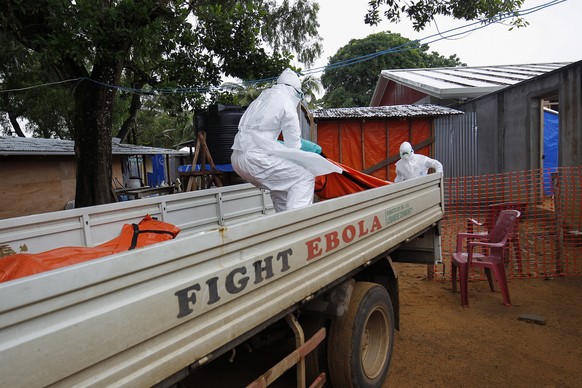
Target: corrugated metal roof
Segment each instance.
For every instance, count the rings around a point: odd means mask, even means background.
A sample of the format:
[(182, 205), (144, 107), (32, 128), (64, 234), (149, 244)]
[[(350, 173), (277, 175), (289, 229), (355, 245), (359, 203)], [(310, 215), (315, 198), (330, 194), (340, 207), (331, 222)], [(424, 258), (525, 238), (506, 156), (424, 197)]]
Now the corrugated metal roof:
[(465, 67), (457, 67), (410, 69), (383, 70), (370, 105), (376, 105), (385, 89), (380, 86), (382, 79), (387, 79), (441, 99), (454, 99), (478, 97), (535, 77), (568, 65), (572, 62), (551, 63)]
[(322, 119), (363, 118), (369, 118), (422, 117), (428, 117), (448, 115), (462, 114), (463, 112), (442, 106), (426, 104), (424, 105), (399, 105), (389, 106), (367, 107), (341, 108), (321, 109), (313, 111), (313, 116), (315, 120)]
[[(0, 155), (74, 155), (74, 141), (68, 140), (34, 138), (12, 137), (0, 137)], [(166, 154), (188, 154), (181, 151), (176, 150), (125, 144), (118, 144), (112, 141), (112, 151), (113, 155), (143, 155)]]

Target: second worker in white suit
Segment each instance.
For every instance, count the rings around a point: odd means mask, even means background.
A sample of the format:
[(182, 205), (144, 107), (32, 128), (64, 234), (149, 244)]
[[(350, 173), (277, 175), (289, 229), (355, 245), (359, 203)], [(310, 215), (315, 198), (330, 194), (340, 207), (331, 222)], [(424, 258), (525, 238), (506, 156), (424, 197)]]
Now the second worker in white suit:
[(399, 182), (427, 175), (429, 169), (434, 168), (436, 173), (443, 172), (443, 166), (438, 160), (425, 156), (426, 155), (415, 154), (411, 145), (409, 142), (403, 142), (400, 147), (400, 155), (401, 159), (396, 163), (396, 177), (394, 182)]
[[(315, 176), (336, 172), (341, 173), (341, 169), (316, 153), (301, 151), (301, 130), (298, 112), (298, 106), (303, 97), (300, 80), (293, 70), (287, 69), (278, 77), (275, 85), (263, 91), (258, 98), (251, 103), (240, 120), (231, 158), (232, 166), (239, 176), (258, 187), (269, 190), (276, 212), (295, 209), (308, 205), (313, 202)], [(276, 140), (282, 132), (284, 144)]]

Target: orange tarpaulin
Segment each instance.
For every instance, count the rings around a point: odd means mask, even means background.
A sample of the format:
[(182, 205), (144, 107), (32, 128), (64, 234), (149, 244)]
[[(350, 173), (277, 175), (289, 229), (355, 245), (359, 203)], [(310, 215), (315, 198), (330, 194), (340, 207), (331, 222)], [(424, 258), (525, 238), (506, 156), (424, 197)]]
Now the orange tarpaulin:
[(334, 173), (316, 177), (315, 182), (315, 192), (320, 199), (328, 199), (337, 197), (362, 191), (387, 185), (392, 183), (361, 172), (327, 158), (329, 161), (337, 165), (343, 169), (342, 174)]
[(8, 256), (0, 259), (0, 282), (11, 280), (87, 261), (94, 259), (172, 239), (180, 232), (179, 228), (171, 224), (156, 220), (148, 215), (137, 224), (127, 224), (123, 225), (120, 235), (109, 241), (94, 247), (63, 247), (36, 254), (30, 254), (20, 253)]
[[(322, 148), (326, 156), (345, 165), (360, 171), (367, 170), (377, 164), (384, 163), (368, 174), (387, 181), (395, 180), (395, 163), (398, 159), (399, 149), (402, 142), (409, 141), (415, 148), (416, 153), (432, 157), (431, 152), (433, 132), (432, 119), (425, 117), (405, 117), (379, 118), (348, 117), (339, 119), (317, 119), (317, 136), (316, 141)], [(416, 146), (422, 142), (428, 145), (419, 150)], [(389, 158), (391, 162), (386, 164)]]

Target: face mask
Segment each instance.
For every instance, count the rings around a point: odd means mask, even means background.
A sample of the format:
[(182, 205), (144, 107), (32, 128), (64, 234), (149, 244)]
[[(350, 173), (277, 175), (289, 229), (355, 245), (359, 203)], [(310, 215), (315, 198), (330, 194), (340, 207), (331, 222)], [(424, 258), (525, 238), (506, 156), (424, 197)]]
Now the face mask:
[(292, 85), (286, 84), (284, 84), (293, 88), (295, 92), (295, 97), (302, 101), (304, 97), (304, 93), (302, 91), (298, 90), (294, 87)]
[(410, 152), (403, 152), (400, 154), (401, 158), (402, 158), (406, 160), (410, 157)]
[(304, 93), (295, 89), (295, 96), (301, 100), (301, 102), (304, 98)]

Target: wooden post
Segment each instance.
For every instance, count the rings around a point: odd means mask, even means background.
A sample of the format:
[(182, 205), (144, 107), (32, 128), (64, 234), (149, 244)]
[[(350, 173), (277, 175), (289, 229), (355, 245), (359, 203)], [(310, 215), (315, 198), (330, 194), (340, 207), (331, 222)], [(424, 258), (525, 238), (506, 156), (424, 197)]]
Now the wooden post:
[(554, 194), (554, 207), (556, 219), (556, 233), (558, 238), (556, 240), (556, 273), (559, 275), (563, 274), (563, 253), (562, 253), (564, 241), (564, 235), (562, 215), (562, 208), (561, 187), (558, 172), (552, 172), (551, 175), (552, 183)]
[[(217, 187), (222, 187), (222, 183), (219, 175), (223, 173), (217, 169), (214, 163), (209, 149), (206, 143), (206, 133), (202, 131), (198, 132), (194, 155), (190, 172), (182, 173), (181, 176), (187, 177), (187, 183), (184, 191), (190, 191), (208, 188), (209, 184), (209, 179), (210, 177)], [(200, 171), (196, 171), (196, 167), (198, 163), (199, 157), (201, 166)], [(210, 170), (206, 170), (206, 165), (207, 161), (210, 165)]]

